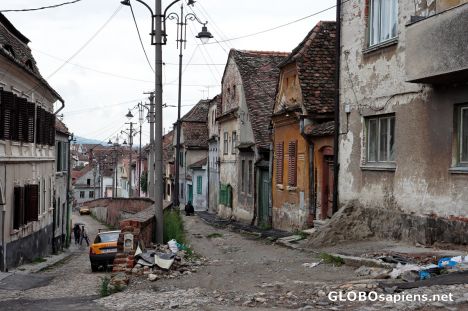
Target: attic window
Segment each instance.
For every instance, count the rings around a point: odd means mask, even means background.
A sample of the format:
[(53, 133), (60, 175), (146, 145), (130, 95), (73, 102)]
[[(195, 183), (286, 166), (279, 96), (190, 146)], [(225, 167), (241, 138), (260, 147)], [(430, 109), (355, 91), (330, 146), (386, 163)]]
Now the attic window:
[(11, 56), (15, 57), (15, 54), (13, 49), (11, 45), (4, 45), (3, 47)]
[(29, 59), (25, 62), (26, 67), (32, 71), (34, 72), (34, 69), (32, 61)]

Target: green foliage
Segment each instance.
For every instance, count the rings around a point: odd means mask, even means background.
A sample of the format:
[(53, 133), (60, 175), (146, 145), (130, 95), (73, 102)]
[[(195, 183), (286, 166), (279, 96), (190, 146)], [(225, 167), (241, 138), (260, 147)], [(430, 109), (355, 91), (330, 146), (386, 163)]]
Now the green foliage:
[(296, 230), (295, 229), (294, 234), (300, 236), (302, 240), (303, 239), (306, 239), (308, 236), (309, 235), (305, 232), (300, 230)]
[(47, 260), (42, 257), (37, 257), (33, 259), (32, 262), (34, 264), (36, 264), (41, 263), (46, 261)]
[(332, 264), (335, 266), (340, 266), (344, 264), (345, 263), (343, 259), (344, 258), (342, 258), (338, 256), (334, 256), (326, 253), (320, 253), (319, 258), (323, 260), (323, 262), (328, 264)]
[(101, 277), (100, 291), (99, 293), (101, 297), (105, 297), (110, 295), (109, 287), (110, 279), (110, 278), (106, 276), (102, 278)]
[(218, 238), (223, 237), (223, 234), (219, 233), (210, 233), (212, 234), (208, 234), (206, 237), (210, 239), (213, 238)]
[(166, 244), (169, 240), (174, 239), (179, 243), (184, 244), (185, 242), (185, 235), (182, 217), (181, 216), (178, 210), (172, 209), (168, 209), (164, 211), (164, 219), (163, 236), (163, 240)]
[(148, 179), (148, 171), (144, 171), (141, 173), (140, 180), (140, 184), (141, 190), (146, 193), (147, 193)]

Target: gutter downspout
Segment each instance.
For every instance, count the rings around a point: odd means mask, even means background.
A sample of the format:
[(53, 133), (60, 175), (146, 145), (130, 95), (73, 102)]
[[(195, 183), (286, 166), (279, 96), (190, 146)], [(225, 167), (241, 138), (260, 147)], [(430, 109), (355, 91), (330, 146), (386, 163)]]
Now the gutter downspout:
[(62, 106), (55, 112), (52, 114), (56, 115), (62, 110), (65, 108), (65, 104), (64, 100), (59, 98), (58, 100), (62, 103)]
[(333, 202), (332, 213), (334, 214), (338, 211), (339, 201), (338, 203), (339, 197), (338, 189), (339, 183), (338, 184), (339, 172), (339, 146), (340, 120), (339, 115), (340, 109), (339, 101), (340, 95), (339, 91), (340, 87), (340, 67), (341, 45), (341, 13), (342, 5), (341, 0), (337, 0), (336, 21), (336, 27), (335, 58), (336, 65), (335, 80), (335, 88), (336, 86), (335, 94), (334, 121), (335, 125), (334, 146), (334, 163), (333, 161), (334, 169)]
[(70, 245), (71, 239), (71, 228), (70, 224), (71, 220), (71, 214), (70, 197), (69, 192), (70, 194), (71, 174), (71, 142), (73, 139), (73, 134), (71, 134), (71, 140), (69, 136), (68, 143), (68, 149), (67, 170), (67, 181), (66, 190), (67, 214), (66, 218), (67, 222), (66, 229), (66, 245), (67, 249)]
[(308, 156), (309, 162), (309, 214), (307, 218), (307, 225), (314, 228), (314, 221), (316, 218), (316, 204), (315, 181), (315, 170), (314, 163), (315, 153), (314, 155), (315, 150), (315, 146), (313, 142), (310, 138), (305, 135), (304, 131), (305, 125), (305, 121), (303, 117), (301, 117), (300, 122), (300, 133), (303, 138), (308, 142), (309, 146), (309, 158)]
[[(0, 211), (2, 215), (2, 272), (8, 272), (6, 256), (6, 250), (7, 250), (5, 242), (5, 226), (6, 206), (6, 202), (2, 183), (0, 180)], [(4, 167), (4, 175), (5, 179), (3, 180), (6, 180), (6, 164)]]

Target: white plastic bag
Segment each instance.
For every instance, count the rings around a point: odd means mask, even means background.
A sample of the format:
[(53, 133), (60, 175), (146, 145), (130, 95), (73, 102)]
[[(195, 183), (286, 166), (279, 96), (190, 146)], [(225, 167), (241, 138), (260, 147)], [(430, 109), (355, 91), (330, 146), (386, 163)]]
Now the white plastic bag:
[(171, 240), (167, 242), (169, 243), (167, 243), (172, 253), (177, 253), (179, 250), (177, 245), (177, 241), (174, 239)]

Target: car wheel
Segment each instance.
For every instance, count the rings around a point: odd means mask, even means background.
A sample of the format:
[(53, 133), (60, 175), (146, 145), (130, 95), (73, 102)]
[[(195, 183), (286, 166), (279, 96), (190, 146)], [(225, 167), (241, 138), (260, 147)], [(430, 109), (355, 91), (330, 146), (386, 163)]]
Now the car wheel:
[(99, 266), (95, 264), (91, 264), (91, 268), (92, 272), (97, 272), (98, 270), (98, 268)]

